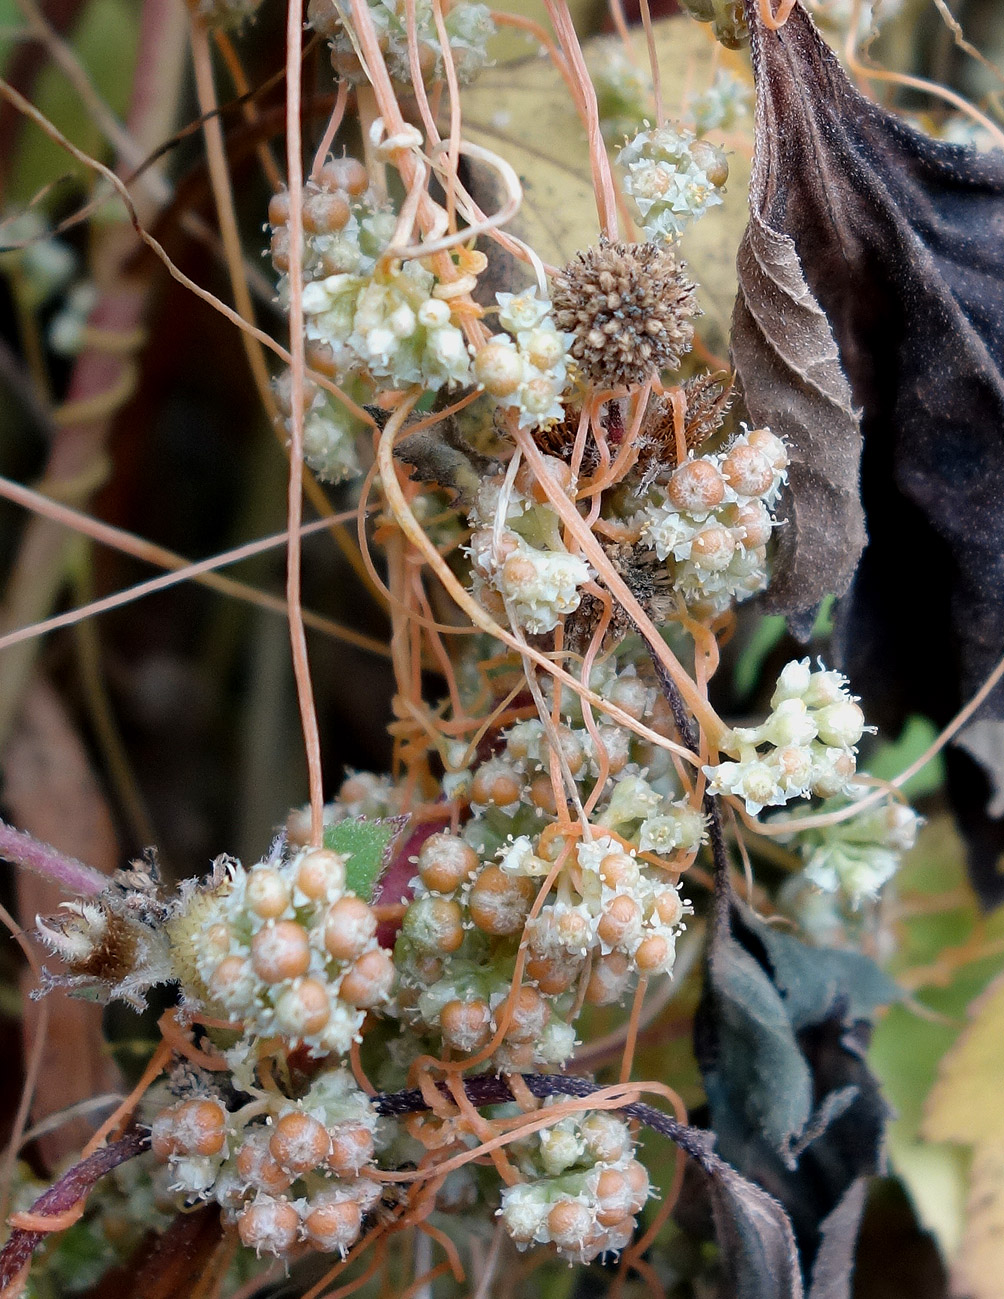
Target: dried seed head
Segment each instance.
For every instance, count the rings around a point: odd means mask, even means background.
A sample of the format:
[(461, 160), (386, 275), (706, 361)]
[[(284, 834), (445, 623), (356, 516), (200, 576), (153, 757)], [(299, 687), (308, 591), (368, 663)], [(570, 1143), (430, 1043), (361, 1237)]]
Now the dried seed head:
[(663, 369), (675, 369), (692, 342), (693, 328), (689, 319), (698, 312), (694, 288), (671, 251), (654, 244), (603, 243), (581, 252), (552, 280), (552, 299), (557, 327), (575, 334), (570, 353), (578, 361), (584, 376), (597, 386), (618, 388), (643, 384)]

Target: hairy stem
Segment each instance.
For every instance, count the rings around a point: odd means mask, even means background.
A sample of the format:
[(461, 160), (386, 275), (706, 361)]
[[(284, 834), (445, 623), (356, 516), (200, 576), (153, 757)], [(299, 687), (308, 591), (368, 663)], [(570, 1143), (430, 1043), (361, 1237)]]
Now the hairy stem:
[(50, 879), (68, 892), (78, 895), (94, 896), (108, 887), (108, 877), (102, 873), (13, 827), (0, 820), (0, 858)]

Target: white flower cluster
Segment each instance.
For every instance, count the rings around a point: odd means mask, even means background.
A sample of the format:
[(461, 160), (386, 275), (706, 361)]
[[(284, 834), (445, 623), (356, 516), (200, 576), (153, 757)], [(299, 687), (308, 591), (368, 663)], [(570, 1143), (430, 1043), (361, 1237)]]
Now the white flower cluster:
[(848, 692), (846, 679), (838, 671), (811, 670), (809, 659), (789, 662), (780, 673), (771, 702), (771, 712), (766, 721), (756, 728), (733, 728), (722, 746), (739, 759), (705, 767), (710, 793), (738, 795), (745, 800), (747, 811), (756, 816), (764, 807), (784, 805), (792, 799), (813, 795), (829, 798), (847, 792), (856, 767), (856, 747), (866, 729), (862, 709)]
[(637, 131), (651, 110), (652, 84), (648, 70), (635, 63), (629, 56), (620, 38), (611, 37), (591, 40), (588, 58), (588, 66), (596, 93), (602, 133), (608, 144), (619, 143), (628, 134)]
[(361, 371), (376, 379), (386, 379), (392, 388), (419, 383), (431, 390), (468, 382), (470, 363), (463, 333), (452, 321), (449, 303), (436, 296), (438, 281), (418, 260), (408, 260), (377, 271), (343, 272), (312, 281), (304, 287), (303, 300), (307, 340), (330, 347), (339, 377)]
[[(857, 910), (865, 899), (876, 898), (883, 887), (895, 874), (905, 853), (914, 846), (921, 819), (908, 805), (890, 801), (876, 807), (868, 808), (851, 818), (820, 829), (798, 831), (796, 818), (790, 840), (796, 841), (805, 863), (803, 877), (823, 893), (843, 895), (853, 910)], [(847, 798), (828, 801), (820, 811), (834, 811), (847, 806)], [(850, 788), (850, 796), (859, 796), (867, 791), (863, 785), (853, 783)]]
[(602, 1110), (559, 1119), (554, 1125), (512, 1145), (510, 1149), (527, 1180), (504, 1189), (499, 1213), (506, 1230), (521, 1251), (536, 1245), (552, 1244), (561, 1257), (581, 1264), (609, 1252), (618, 1252), (630, 1244), (636, 1225), (635, 1218), (651, 1195), (647, 1170), (634, 1157), (634, 1145), (626, 1122)]
[[(469, 0), (456, 0), (450, 7), (443, 5), (443, 17), (453, 62), (460, 84), (467, 84), (488, 64), (487, 43), (496, 31), (489, 7)], [(409, 54), (405, 7), (394, 0), (368, 0), (370, 15), (391, 76), (404, 86), (411, 86), (413, 79)], [(310, 24), (331, 42), (333, 66), (338, 73), (352, 80), (366, 82), (366, 76), (356, 55), (352, 33), (346, 30), (334, 0), (310, 0), (307, 13)], [(419, 63), (423, 80), (428, 84), (444, 77), (442, 49), (430, 0), (417, 0), (414, 6)]]
[[(369, 190), (367, 172), (357, 160), (331, 158), (303, 188), (303, 301), (307, 363), (364, 402), (380, 389), (421, 383), (429, 391), (470, 382), (470, 359), (464, 335), (453, 319), (450, 306), (440, 295), (438, 278), (419, 260), (387, 263), (382, 257), (396, 227), (393, 213), (380, 207)], [(323, 477), (334, 482), (359, 471), (353, 441), (363, 426), (317, 385), (310, 382), (305, 393), (304, 450), (306, 461)], [(289, 235), (289, 196), (280, 192), (270, 201), (271, 257), (278, 273), (280, 300), (288, 304)], [(288, 425), (291, 409), (288, 374), (277, 382), (277, 396)]]
[[(554, 629), (561, 618), (579, 608), (582, 587), (593, 575), (585, 560), (565, 549), (558, 516), (550, 505), (538, 503), (514, 486), (502, 504), (502, 479), (494, 478), (483, 484), (469, 518), (474, 530), (469, 543), (474, 594), (494, 615), (506, 617), (506, 601), (518, 625), (531, 634), (542, 634)], [(505, 508), (505, 526), (498, 530), (495, 518)]]
[(363, 1216), (380, 1198), (380, 1183), (363, 1175), (373, 1159), (377, 1118), (368, 1100), (345, 1070), (330, 1070), (319, 1075), (301, 1100), (295, 1101), (274, 1094), (232, 1112), (209, 1090), (166, 1104), (151, 1120), (151, 1142), (154, 1156), (163, 1166), (168, 1191), (185, 1205), (213, 1201), (220, 1205), (225, 1223), (235, 1224), (242, 1243), (255, 1251), (285, 1257), (301, 1240), (322, 1251), (345, 1254), (360, 1236)]
[(643, 130), (628, 141), (618, 155), (617, 162), (625, 170), (624, 189), (635, 201), (647, 239), (653, 241), (672, 241), (678, 238), (685, 228), (710, 208), (723, 202), (720, 191), (728, 179), (728, 166), (724, 152), (679, 124)]
[[(303, 453), (305, 461), (323, 481), (337, 483), (359, 474), (360, 468), (355, 439), (364, 426), (333, 395), (307, 378), (304, 389)], [(274, 384), (277, 404), (289, 430), (292, 411), (292, 392), (291, 375), (287, 369), (278, 376)]]
[(229, 860), (205, 889), (194, 892), (168, 928), (174, 962), (186, 995), (243, 1028), (245, 1042), (278, 1035), (292, 1047), (304, 1043), (312, 1055), (345, 1054), (358, 1034), (368, 1010), (387, 1002), (394, 977), (391, 956), (375, 939), (377, 921), (369, 905), (345, 889), (345, 857), (324, 849), (305, 849), (288, 858), (262, 862), (248, 870)]
[[(676, 940), (691, 906), (658, 868), (648, 868), (611, 836), (599, 836), (590, 843), (579, 843), (574, 850), (577, 882), (576, 893), (564, 888), (555, 901), (544, 906), (526, 928), (530, 951), (541, 960), (561, 965), (576, 964), (593, 954), (615, 959), (607, 964), (623, 976), (622, 991), (637, 973), (648, 975), (670, 973), (675, 960)], [(532, 844), (516, 841), (503, 859), (502, 869), (512, 874), (539, 873), (530, 851)]]
[(551, 302), (546, 299), (537, 299), (536, 286), (519, 294), (497, 293), (498, 319), (506, 333), (493, 335), (476, 353), (473, 367), (474, 379), (503, 407), (515, 407), (519, 413), (519, 427), (541, 427), (562, 417), (563, 409), (560, 398), (568, 376), (568, 349), (573, 336), (557, 330), (551, 314)]
[(785, 480), (788, 459), (784, 444), (767, 429), (757, 429), (738, 436), (724, 452), (689, 459), (675, 470), (666, 488), (657, 490), (641, 512), (641, 544), (654, 549), (659, 559), (668, 561), (672, 583), (690, 604), (714, 613), (727, 609), (733, 600), (747, 598), (767, 585), (766, 548), (774, 522), (770, 511)]
[[(495, 1068), (552, 1067), (566, 1062), (576, 1041), (572, 1017), (578, 1004), (604, 1005), (620, 1000), (639, 976), (666, 973), (673, 967), (677, 940), (690, 906), (677, 886), (677, 868), (686, 865), (704, 837), (704, 816), (682, 801), (673, 765), (664, 750), (635, 740), (625, 727), (597, 720), (595, 739), (585, 725), (575, 694), (560, 702), (565, 719), (553, 731), (538, 720), (520, 721), (506, 731), (497, 752), (468, 768), (463, 745), (448, 754), (444, 791), (454, 803), (467, 802), (471, 812), (459, 834), (435, 833), (423, 843), (416, 857), (417, 876), (394, 956), (400, 980), (395, 999), (397, 1011), (412, 1029), (459, 1053), (484, 1051), (505, 1021), (505, 1031), (491, 1055)], [(590, 686), (632, 717), (669, 732), (673, 724), (657, 686), (610, 660), (592, 671)], [(598, 832), (589, 844), (554, 836), (557, 798), (562, 796), (562, 770), (578, 783), (583, 800), (603, 773), (605, 780), (591, 819)], [(527, 953), (522, 985), (512, 994), (516, 945), (525, 930)], [(559, 857), (562, 863), (533, 921), (528, 916)], [(635, 846), (664, 858), (665, 866), (642, 858)], [(560, 750), (560, 764), (551, 748), (551, 738)]]
[(702, 135), (709, 130), (729, 130), (750, 111), (752, 96), (751, 88), (735, 74), (720, 67), (711, 86), (687, 101), (686, 110), (698, 134)]

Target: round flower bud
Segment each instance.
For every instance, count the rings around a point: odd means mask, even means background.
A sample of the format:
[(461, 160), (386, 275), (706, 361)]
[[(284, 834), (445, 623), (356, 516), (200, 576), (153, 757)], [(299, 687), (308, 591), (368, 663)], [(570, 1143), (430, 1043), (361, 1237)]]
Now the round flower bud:
[(232, 940), (231, 932), (228, 926), (221, 922), (209, 926), (200, 937), (200, 946), (203, 953), (209, 957), (214, 957), (221, 960), (229, 954)]
[(466, 1054), (471, 1054), (483, 1048), (491, 1039), (491, 1012), (487, 1003), (479, 999), (468, 1001), (454, 999), (444, 1005), (440, 1013), (440, 1025), (444, 1044)]
[(492, 338), (474, 356), (473, 369), (475, 380), (493, 396), (503, 398), (512, 396), (522, 384), (524, 377), (524, 362), (514, 345), (500, 338)]
[(789, 463), (789, 458), (783, 441), (766, 428), (752, 430), (747, 436), (748, 445), (764, 455), (775, 471), (783, 471)]
[(719, 571), (727, 567), (735, 550), (735, 540), (728, 529), (719, 524), (711, 524), (703, 529), (693, 537), (691, 544), (691, 554), (695, 561), (704, 568), (713, 571)]
[(377, 947), (363, 954), (345, 974), (339, 988), (339, 996), (351, 1005), (363, 1009), (369, 1009), (387, 1000), (393, 984), (394, 969), (390, 954), (383, 947)]
[(267, 983), (275, 983), (296, 978), (306, 973), (310, 962), (310, 952), (307, 932), (293, 920), (286, 920), (267, 925), (254, 936), (251, 945), (251, 961), (256, 974)]
[(661, 934), (652, 934), (642, 940), (634, 954), (634, 961), (640, 971), (646, 974), (666, 972), (671, 968), (675, 954), (672, 942)]
[(290, 898), (288, 885), (282, 875), (275, 868), (268, 866), (257, 866), (249, 873), (246, 888), (246, 896), (248, 904), (253, 912), (262, 919), (276, 919), (288, 908)]
[[(502, 759), (490, 759), (481, 766), (474, 777), (471, 788), (471, 801), (483, 805), (492, 804), (502, 807), (509, 807), (519, 802), (522, 789), (522, 781), (518, 772)], [(504, 571), (508, 571), (509, 566), (517, 562), (524, 562), (520, 556), (515, 556), (507, 560)]]
[(506, 1033), (506, 1038), (513, 1042), (533, 1042), (539, 1039), (550, 1016), (550, 1010), (545, 1000), (535, 988), (525, 985), (519, 988), (515, 996), (511, 1023)]
[(647, 1170), (639, 1161), (632, 1159), (626, 1165), (623, 1171), (631, 1192), (631, 1198), (629, 1212), (633, 1214), (641, 1211), (650, 1195), (650, 1183)]
[(284, 189), (272, 195), (268, 205), (268, 222), (273, 226), (282, 226), (287, 224), (289, 217), (290, 203), (288, 191)]
[(296, 1177), (322, 1165), (328, 1157), (331, 1144), (327, 1131), (319, 1121), (310, 1115), (299, 1111), (292, 1111), (281, 1116), (276, 1122), (269, 1141), (269, 1151), (274, 1160), (287, 1172)]
[(814, 716), (820, 740), (825, 744), (845, 748), (852, 748), (859, 742), (864, 730), (864, 715), (860, 707), (851, 700), (846, 700), (831, 704), (815, 712)]
[(313, 900), (320, 900), (332, 894), (341, 892), (345, 885), (345, 860), (342, 855), (326, 849), (315, 848), (305, 852), (300, 856), (296, 865), (296, 883), (301, 892), (307, 897)]
[(580, 1123), (580, 1131), (589, 1155), (598, 1163), (615, 1163), (622, 1158), (629, 1144), (630, 1136), (627, 1126), (619, 1119), (606, 1111), (593, 1111)]
[(342, 230), (350, 218), (349, 205), (341, 195), (325, 192), (321, 192), (306, 197), (303, 206), (303, 227), (308, 233), (321, 234), (330, 234)]
[(560, 1247), (568, 1249), (580, 1245), (589, 1233), (593, 1225), (592, 1215), (585, 1205), (577, 1201), (569, 1199), (562, 1199), (557, 1201), (548, 1213), (547, 1226), (551, 1241)]
[(270, 1131), (263, 1127), (256, 1127), (246, 1132), (243, 1144), (237, 1153), (235, 1161), (237, 1174), (245, 1188), (262, 1192), (272, 1196), (279, 1195), (289, 1187), (293, 1179), (275, 1160), (269, 1151)]
[(636, 859), (625, 852), (612, 852), (603, 857), (599, 866), (600, 879), (610, 888), (630, 890), (638, 881), (640, 874), (639, 867)]
[(729, 165), (724, 151), (707, 140), (699, 138), (689, 143), (688, 150), (696, 165), (707, 176), (708, 180), (717, 190), (726, 184), (729, 174)]
[(306, 1239), (316, 1248), (329, 1253), (338, 1252), (344, 1254), (360, 1236), (362, 1217), (361, 1207), (354, 1199), (324, 1200), (319, 1196), (312, 1204), (304, 1219), (303, 1225)]
[(418, 947), (431, 953), (442, 952), (451, 953), (457, 951), (463, 943), (462, 911), (457, 902), (438, 896), (428, 896), (417, 899), (409, 906), (405, 914), (402, 926), (402, 934)]
[(683, 915), (684, 905), (677, 888), (669, 887), (657, 895), (654, 902), (654, 911), (660, 923), (668, 927), (672, 927), (679, 923)]
[(346, 895), (331, 905), (326, 916), (324, 930), (324, 942), (327, 952), (337, 960), (354, 960), (363, 953), (375, 935), (377, 927), (376, 917), (372, 909), (362, 900), (352, 895)]
[(281, 993), (275, 1004), (276, 1023), (281, 1032), (293, 1038), (301, 1038), (318, 1034), (325, 1027), (330, 1017), (330, 1001), (326, 987), (317, 978), (307, 977), (299, 980)]
[(700, 514), (712, 510), (724, 500), (725, 486), (718, 468), (708, 459), (694, 459), (683, 464), (674, 472), (667, 489), (669, 500), (675, 509), (692, 514)]
[(648, 711), (651, 692), (650, 688), (636, 676), (625, 676), (616, 680), (606, 694), (609, 700), (637, 721), (642, 720)]
[(330, 1133), (331, 1146), (327, 1161), (328, 1166), (338, 1177), (354, 1177), (371, 1161), (374, 1151), (373, 1133), (364, 1125), (360, 1124), (343, 1123), (337, 1125)]
[(608, 947), (613, 947), (631, 942), (640, 932), (642, 917), (641, 909), (634, 899), (624, 894), (619, 894), (606, 904), (597, 927), (597, 935)]
[(557, 996), (567, 991), (571, 986), (582, 965), (577, 961), (564, 961), (547, 957), (532, 957), (526, 964), (526, 973), (528, 978), (536, 983), (541, 992), (548, 996)]
[(287, 1202), (261, 1197), (246, 1208), (238, 1215), (237, 1222), (238, 1231), (242, 1244), (259, 1254), (263, 1252), (281, 1256), (289, 1252), (296, 1242), (299, 1228), (299, 1217), (294, 1207)]
[(535, 895), (535, 886), (528, 877), (507, 875), (499, 866), (493, 864), (484, 868), (473, 885), (468, 900), (470, 915), (476, 926), (484, 932), (499, 935), (512, 934), (522, 929)]
[(250, 963), (242, 957), (234, 955), (225, 958), (216, 966), (207, 983), (211, 994), (230, 1014), (239, 1013), (248, 1009), (254, 1001), (256, 979)]
[(771, 701), (772, 707), (776, 707), (783, 700), (793, 698), (801, 698), (809, 688), (812, 675), (809, 664), (809, 660), (790, 661), (781, 669)]
[(346, 157), (342, 158), (332, 158), (326, 161), (320, 171), (319, 182), (326, 190), (342, 190), (356, 197), (361, 196), (368, 187), (368, 177), (364, 166), (356, 159)]
[(632, 1189), (626, 1176), (619, 1169), (607, 1168), (601, 1171), (596, 1183), (597, 1220), (604, 1228), (622, 1220), (630, 1211), (633, 1200)]
[(748, 550), (766, 545), (770, 538), (772, 527), (770, 515), (762, 501), (754, 499), (738, 507), (734, 525), (738, 533), (743, 547)]
[(420, 877), (424, 885), (433, 892), (450, 893), (471, 877), (478, 865), (478, 856), (470, 846), (457, 836), (445, 833), (436, 833), (424, 842), (419, 852), (418, 867)]
[(759, 497), (767, 493), (773, 483), (774, 471), (768, 459), (759, 451), (747, 443), (739, 442), (729, 451), (722, 464), (722, 473), (731, 488), (740, 496)]
[[(528, 462), (523, 462), (516, 476), (516, 486), (523, 494), (538, 504), (545, 504), (549, 498), (545, 489)], [(570, 466), (567, 462), (554, 456), (543, 456), (547, 480), (552, 483), (564, 494), (570, 494), (572, 487), (572, 475)]]
[(584, 998), (586, 1002), (592, 1005), (607, 1005), (619, 1001), (625, 992), (630, 981), (631, 971), (628, 959), (623, 953), (615, 951), (605, 955), (601, 955), (594, 959)]

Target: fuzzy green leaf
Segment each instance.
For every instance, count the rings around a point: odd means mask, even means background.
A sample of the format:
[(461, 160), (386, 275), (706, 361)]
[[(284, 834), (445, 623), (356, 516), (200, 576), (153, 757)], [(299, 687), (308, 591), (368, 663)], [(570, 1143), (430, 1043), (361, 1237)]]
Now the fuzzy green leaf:
[(346, 869), (346, 888), (365, 901), (372, 901), (379, 880), (389, 864), (392, 847), (402, 828), (402, 818), (375, 820), (359, 818), (344, 820), (326, 828), (324, 834), (324, 847), (347, 856)]

